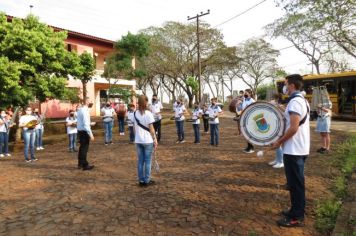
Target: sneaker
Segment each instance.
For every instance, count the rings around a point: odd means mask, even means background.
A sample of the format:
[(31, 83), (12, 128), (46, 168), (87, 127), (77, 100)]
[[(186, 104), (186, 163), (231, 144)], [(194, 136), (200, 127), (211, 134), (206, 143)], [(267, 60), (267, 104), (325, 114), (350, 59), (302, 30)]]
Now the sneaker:
[(0, 154), (1, 159), (2, 157), (6, 157), (5, 156), (4, 154)]
[(37, 147), (36, 150), (41, 150), (40, 147)]
[(182, 140), (178, 143), (185, 143), (187, 141), (184, 140)]
[(286, 217), (281, 219), (276, 222), (278, 226), (285, 227), (300, 227), (304, 226), (304, 220), (303, 218), (297, 219), (299, 218), (292, 218)]
[(11, 154), (8, 153), (4, 155), (7, 157), (11, 157)]
[(32, 159), (30, 160), (32, 161), (38, 161), (38, 159), (36, 158)]
[(278, 163), (274, 165), (273, 164), (273, 168), (283, 168), (284, 167), (284, 163)]
[(114, 143), (111, 141), (110, 144), (111, 145)]
[(83, 171), (85, 171), (92, 170), (94, 167), (94, 165), (87, 165), (89, 166), (83, 167)]
[(153, 180), (151, 180), (147, 183), (145, 183), (145, 186), (154, 185), (156, 182)]
[(104, 143), (106, 147), (108, 144), (107, 142)]
[(267, 164), (273, 166), (277, 164), (277, 162), (275, 160), (270, 162)]
[(146, 183), (144, 182), (139, 182), (139, 186), (142, 187), (146, 186)]
[(44, 150), (44, 147), (40, 147), (40, 150)]
[(177, 144), (181, 142), (179, 141), (178, 139), (176, 142)]
[(246, 153), (254, 153), (254, 150), (252, 149), (244, 149), (243, 151)]
[(32, 161), (27, 159), (25, 161), (26, 163), (30, 163)]

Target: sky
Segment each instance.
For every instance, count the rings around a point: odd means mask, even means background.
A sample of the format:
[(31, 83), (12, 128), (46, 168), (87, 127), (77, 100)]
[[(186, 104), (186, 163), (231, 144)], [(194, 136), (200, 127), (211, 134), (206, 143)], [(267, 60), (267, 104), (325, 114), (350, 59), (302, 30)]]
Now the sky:
[[(9, 15), (22, 18), (27, 16), (30, 12), (39, 17), (42, 22), (62, 28), (116, 41), (128, 32), (135, 33), (142, 29), (152, 26), (160, 27), (167, 21), (177, 21), (183, 23), (188, 23), (187, 17), (196, 15), (209, 9), (211, 14), (202, 17), (201, 20), (205, 21), (213, 27), (217, 26), (224, 36), (224, 40), (228, 46), (234, 46), (250, 38), (263, 36), (265, 34), (263, 27), (283, 15), (282, 10), (276, 6), (274, 0), (163, 0), (133, 0), (127, 1), (111, 0), (10, 0), (0, 0), (0, 10)], [(279, 66), (290, 73), (300, 73), (302, 74), (311, 73), (311, 66), (306, 57), (294, 48), (281, 50), (281, 54), (278, 60)], [(281, 39), (272, 39), (265, 38), (272, 44), (275, 49), (279, 49), (287, 47), (291, 45), (287, 40)], [(260, 4), (246, 13), (226, 23), (222, 23), (244, 11), (260, 2)], [(240, 86), (242, 82), (237, 82)]]

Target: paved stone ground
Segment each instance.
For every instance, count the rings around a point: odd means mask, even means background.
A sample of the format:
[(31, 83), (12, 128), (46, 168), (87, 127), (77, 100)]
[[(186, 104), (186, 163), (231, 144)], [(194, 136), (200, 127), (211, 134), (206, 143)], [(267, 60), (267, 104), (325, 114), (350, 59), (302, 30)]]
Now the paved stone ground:
[[(161, 172), (152, 174), (158, 185), (143, 188), (137, 187), (136, 168), (136, 160), (134, 146), (127, 143), (128, 136), (118, 136), (116, 128), (114, 145), (104, 146), (102, 137), (98, 137), (90, 146), (89, 161), (96, 166), (94, 170), (89, 172), (76, 169), (77, 159), (76, 154), (66, 152), (66, 143), (60, 142), (46, 146), (45, 150), (37, 153), (38, 162), (28, 164), (24, 162), (22, 153), (14, 153), (13, 158), (0, 159), (0, 235), (319, 235), (313, 227), (314, 221), (313, 203), (318, 199), (328, 196), (335, 170), (330, 166), (331, 156), (315, 154), (320, 142), (319, 136), (312, 131), (314, 145), (306, 167), (307, 205), (306, 226), (302, 228), (286, 229), (277, 227), (275, 221), (280, 218), (279, 211), (289, 206), (289, 194), (281, 187), (285, 182), (283, 169), (274, 169), (267, 165), (274, 155), (258, 159), (255, 154), (245, 155), (241, 150), (246, 144), (242, 137), (236, 135), (236, 124), (230, 119), (222, 119), (221, 136), (221, 144), (218, 148), (207, 145), (209, 136), (204, 134), (201, 145), (193, 145), (191, 124), (186, 124), (186, 144), (173, 144), (176, 138), (174, 125), (163, 126), (163, 143), (159, 146), (158, 157), (160, 161)], [(341, 142), (345, 138), (342, 133), (334, 132), (332, 137), (335, 142)]]

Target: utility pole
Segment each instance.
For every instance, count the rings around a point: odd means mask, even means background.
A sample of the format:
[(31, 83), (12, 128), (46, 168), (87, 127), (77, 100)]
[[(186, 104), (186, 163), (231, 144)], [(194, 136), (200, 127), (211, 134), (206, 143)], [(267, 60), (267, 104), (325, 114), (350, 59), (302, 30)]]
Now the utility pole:
[(35, 6), (31, 5), (29, 6), (30, 8), (30, 15), (32, 15), (32, 8)]
[(197, 48), (198, 72), (199, 91), (199, 101), (200, 103), (202, 98), (201, 83), (201, 69), (200, 52), (200, 45), (199, 20), (200, 17), (210, 14), (210, 10), (206, 10), (208, 11), (204, 13), (202, 12), (193, 17), (187, 17), (188, 20), (196, 19), (197, 24), (197, 28), (196, 32), (197, 36)]

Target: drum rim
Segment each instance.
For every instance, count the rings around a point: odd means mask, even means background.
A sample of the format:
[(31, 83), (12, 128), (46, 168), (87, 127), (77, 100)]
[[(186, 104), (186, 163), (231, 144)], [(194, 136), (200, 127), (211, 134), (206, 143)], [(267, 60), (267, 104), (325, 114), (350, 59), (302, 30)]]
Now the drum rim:
[[(259, 146), (266, 146), (271, 144), (279, 139), (284, 134), (286, 126), (286, 121), (282, 111), (277, 107), (269, 102), (263, 101), (259, 101), (248, 105), (242, 112), (240, 116), (239, 126), (242, 134), (245, 138), (246, 140), (252, 144)], [(250, 138), (245, 131), (245, 130), (242, 126), (243, 118), (245, 114), (249, 109), (248, 110), (249, 107), (258, 105), (259, 104), (266, 104), (269, 106), (274, 108), (280, 115), (283, 121), (279, 123), (283, 126), (280, 129), (280, 134), (277, 134), (276, 137), (267, 142), (261, 143), (263, 142), (258, 142), (253, 139)]]

